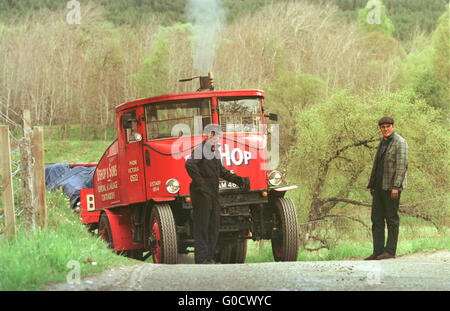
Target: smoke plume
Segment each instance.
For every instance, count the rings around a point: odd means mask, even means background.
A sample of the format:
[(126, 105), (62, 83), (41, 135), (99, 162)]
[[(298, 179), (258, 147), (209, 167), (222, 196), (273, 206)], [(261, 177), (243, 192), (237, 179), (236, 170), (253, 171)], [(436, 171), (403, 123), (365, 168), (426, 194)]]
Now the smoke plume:
[(199, 75), (206, 75), (212, 68), (216, 52), (216, 38), (225, 21), (225, 11), (222, 6), (221, 0), (188, 0), (186, 9), (187, 19), (192, 25), (193, 55), (194, 69), (197, 70)]

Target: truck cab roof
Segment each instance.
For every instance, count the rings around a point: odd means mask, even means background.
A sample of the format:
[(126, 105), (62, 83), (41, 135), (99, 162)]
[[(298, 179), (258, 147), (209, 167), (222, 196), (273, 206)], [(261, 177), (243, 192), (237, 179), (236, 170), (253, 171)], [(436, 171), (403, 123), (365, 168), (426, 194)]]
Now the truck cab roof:
[(251, 89), (247, 90), (242, 90), (220, 91), (208, 91), (196, 92), (177, 94), (171, 94), (152, 97), (144, 98), (126, 102), (116, 107), (116, 113), (138, 106), (155, 102), (169, 101), (176, 100), (187, 99), (200, 98), (223, 97), (232, 97), (249, 96), (264, 97), (264, 91), (256, 89)]

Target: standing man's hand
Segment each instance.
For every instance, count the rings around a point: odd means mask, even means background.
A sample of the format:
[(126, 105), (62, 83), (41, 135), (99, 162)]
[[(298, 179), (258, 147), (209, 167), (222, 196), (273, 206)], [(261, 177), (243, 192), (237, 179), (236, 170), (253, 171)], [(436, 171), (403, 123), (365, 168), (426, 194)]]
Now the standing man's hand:
[(398, 189), (392, 189), (391, 194), (391, 199), (394, 200), (398, 200), (399, 194), (399, 193)]
[(370, 188), (369, 191), (370, 189), (370, 193), (373, 197), (374, 192), (374, 189)]

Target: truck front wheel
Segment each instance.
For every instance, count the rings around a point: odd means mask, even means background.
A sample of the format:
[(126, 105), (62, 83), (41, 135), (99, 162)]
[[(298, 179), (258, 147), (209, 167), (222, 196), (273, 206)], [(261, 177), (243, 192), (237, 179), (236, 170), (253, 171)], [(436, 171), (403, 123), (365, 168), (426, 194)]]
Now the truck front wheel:
[(296, 210), (293, 201), (288, 198), (276, 198), (274, 201), (274, 209), (276, 224), (272, 231), (272, 239), (271, 237), (272, 250), (275, 261), (296, 261), (297, 259), (299, 243), (298, 236), (298, 223)]
[(149, 221), (150, 231), (149, 241), (150, 249), (154, 263), (171, 264), (177, 264), (177, 254), (178, 250), (177, 245), (177, 241), (176, 228), (174, 219), (171, 208), (168, 204), (161, 204), (153, 207)]

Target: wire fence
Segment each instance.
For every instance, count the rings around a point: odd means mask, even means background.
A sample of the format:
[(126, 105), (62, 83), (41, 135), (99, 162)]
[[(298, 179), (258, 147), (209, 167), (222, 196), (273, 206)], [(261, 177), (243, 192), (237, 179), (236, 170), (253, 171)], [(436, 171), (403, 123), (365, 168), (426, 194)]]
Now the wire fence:
[[(8, 237), (14, 236), (15, 228), (15, 219), (22, 215), (26, 215), (23, 218), (27, 232), (35, 228), (36, 224), (41, 226), (45, 226), (46, 209), (45, 194), (44, 154), (43, 141), (43, 127), (31, 127), (30, 114), (28, 110), (24, 110), (23, 115), (17, 113), (0, 102), (0, 125), (7, 125), (2, 127), (2, 145), (0, 146), (2, 169), (0, 172), (2, 180), (0, 191), (2, 198), (0, 208), (0, 236), (6, 232)], [(18, 123), (9, 117), (10, 113), (15, 115), (15, 119), (19, 119), (22, 124)], [(7, 108), (6, 112), (2, 112), (2, 108)], [(2, 195), (6, 191), (7, 195)]]

